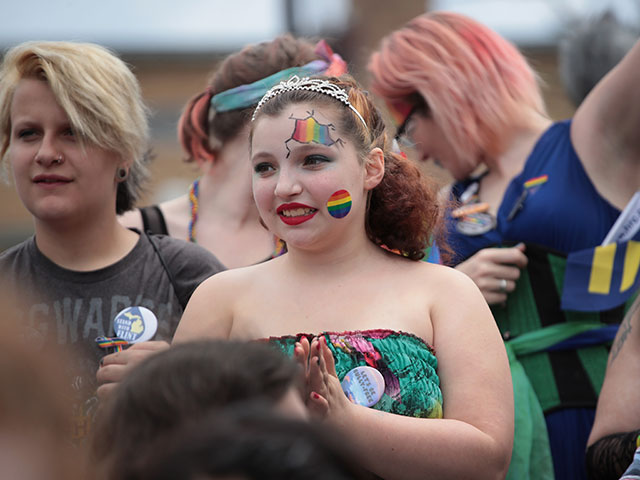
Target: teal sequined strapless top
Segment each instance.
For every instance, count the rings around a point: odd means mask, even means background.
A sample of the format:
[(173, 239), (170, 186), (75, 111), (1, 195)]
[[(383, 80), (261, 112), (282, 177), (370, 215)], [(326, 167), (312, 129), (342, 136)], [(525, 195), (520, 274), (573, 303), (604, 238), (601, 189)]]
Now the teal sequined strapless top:
[[(437, 360), (433, 348), (420, 338), (411, 334), (389, 330), (377, 329), (371, 330), (335, 333), (331, 332), (323, 333), (335, 359), (337, 375), (341, 382), (350, 370), (358, 366), (367, 366), (375, 368), (381, 373), (385, 381), (385, 390), (383, 396), (372, 408), (383, 411), (408, 416), (426, 418), (442, 418), (442, 398), (437, 371)], [(305, 336), (310, 340), (316, 335), (300, 334), (296, 336), (272, 337), (267, 340), (270, 344), (277, 347), (288, 356), (292, 356), (295, 343)]]

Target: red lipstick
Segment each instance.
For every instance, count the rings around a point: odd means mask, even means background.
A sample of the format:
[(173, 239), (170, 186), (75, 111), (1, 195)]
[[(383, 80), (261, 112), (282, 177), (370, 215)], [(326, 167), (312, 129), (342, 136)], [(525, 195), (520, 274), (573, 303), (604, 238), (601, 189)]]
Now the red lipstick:
[(280, 218), (285, 224), (293, 226), (298, 225), (307, 221), (314, 217), (318, 210), (312, 207), (298, 203), (287, 203), (279, 206), (276, 211)]

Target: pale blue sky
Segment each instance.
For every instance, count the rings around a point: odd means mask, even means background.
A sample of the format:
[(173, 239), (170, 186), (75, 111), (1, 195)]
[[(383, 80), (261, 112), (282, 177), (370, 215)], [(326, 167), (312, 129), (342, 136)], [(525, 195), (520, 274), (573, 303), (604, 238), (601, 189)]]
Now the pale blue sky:
[(453, 10), (470, 16), (494, 29), (517, 44), (534, 45), (554, 45), (570, 21), (588, 15), (595, 15), (607, 9), (613, 10), (619, 20), (637, 27), (640, 25), (640, 0), (430, 0), (431, 9)]
[[(119, 50), (183, 51), (198, 50), (233, 50), (246, 44), (272, 38), (285, 30), (284, 0), (30, 0), (26, 1), (10, 0), (0, 0), (0, 49), (28, 40), (72, 40), (96, 42)], [(296, 11), (302, 14), (296, 20), (298, 26), (311, 34), (315, 34), (326, 28), (341, 28), (349, 16), (350, 0), (296, 0)]]
[[(119, 50), (155, 51), (234, 50), (246, 44), (272, 38), (285, 30), (284, 0), (27, 0), (0, 0), (0, 49), (28, 40), (76, 40), (97, 42)], [(488, 25), (518, 44), (533, 45), (553, 45), (565, 28), (569, 20), (612, 7), (623, 21), (639, 26), (640, 0), (430, 0), (431, 8), (454, 10), (467, 14)], [(325, 34), (327, 28), (337, 32), (346, 28), (352, 7), (350, 0), (293, 0), (297, 15), (296, 24), (302, 32), (312, 35)], [(388, 9), (394, 8), (394, 2), (390, 0)]]

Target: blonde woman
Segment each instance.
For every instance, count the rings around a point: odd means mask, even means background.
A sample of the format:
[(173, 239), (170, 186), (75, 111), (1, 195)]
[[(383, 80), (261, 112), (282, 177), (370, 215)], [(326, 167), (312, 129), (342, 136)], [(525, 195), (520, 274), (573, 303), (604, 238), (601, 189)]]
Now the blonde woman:
[(154, 341), (138, 343), (127, 350), (105, 357), (100, 380), (108, 392), (110, 382), (119, 380), (131, 365), (152, 351), (165, 348), (175, 329), (188, 299), (199, 282), (223, 268), (207, 250), (174, 239), (148, 236), (124, 227), (117, 221), (117, 214), (129, 209), (138, 196), (141, 183), (145, 176), (145, 156), (148, 146), (147, 116), (137, 80), (125, 64), (106, 49), (92, 44), (57, 42), (32, 42), (16, 46), (6, 54), (0, 70), (0, 154), (11, 169), (16, 190), (22, 202), (33, 217), (36, 235), (0, 254), (0, 270), (3, 279), (24, 293), (27, 307), (18, 313), (40, 341), (64, 344), (77, 351), (79, 359), (73, 367), (74, 385), (78, 395), (74, 400), (75, 436), (84, 437), (89, 431), (96, 404), (96, 372), (100, 359), (109, 351), (99, 348), (96, 337), (112, 338), (128, 329), (132, 341), (145, 338)]

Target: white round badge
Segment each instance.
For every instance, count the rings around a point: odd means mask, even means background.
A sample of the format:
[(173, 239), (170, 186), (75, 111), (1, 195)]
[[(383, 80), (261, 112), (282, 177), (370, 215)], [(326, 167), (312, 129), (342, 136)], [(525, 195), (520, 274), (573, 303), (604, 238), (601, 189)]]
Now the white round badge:
[(133, 306), (124, 309), (117, 314), (114, 320), (114, 329), (116, 337), (122, 338), (130, 343), (137, 343), (150, 340), (155, 335), (158, 326), (158, 322), (154, 313), (145, 307), (137, 306)]
[(494, 216), (485, 212), (478, 212), (472, 214), (466, 215), (459, 218), (456, 224), (456, 228), (459, 233), (469, 236), (475, 236), (485, 234), (496, 227), (496, 221)]
[(342, 389), (351, 402), (368, 407), (375, 405), (379, 401), (383, 394), (385, 389), (385, 382), (383, 376), (377, 369), (366, 366), (359, 366), (349, 371), (345, 376), (341, 383)]

